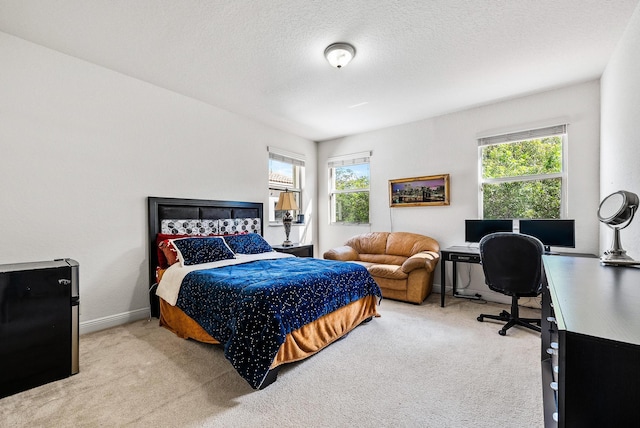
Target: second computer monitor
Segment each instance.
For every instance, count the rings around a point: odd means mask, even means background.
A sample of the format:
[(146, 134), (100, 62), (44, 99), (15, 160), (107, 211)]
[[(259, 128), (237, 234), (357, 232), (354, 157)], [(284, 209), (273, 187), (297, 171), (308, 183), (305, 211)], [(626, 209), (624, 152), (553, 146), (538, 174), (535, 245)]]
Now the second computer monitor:
[(497, 232), (513, 232), (513, 221), (510, 219), (467, 219), (465, 222), (465, 242), (477, 243), (486, 235)]
[(529, 220), (519, 220), (519, 232), (525, 234), (533, 236), (539, 239), (545, 247), (545, 251), (549, 251), (549, 247), (562, 247), (575, 248), (575, 221), (572, 219), (533, 219)]

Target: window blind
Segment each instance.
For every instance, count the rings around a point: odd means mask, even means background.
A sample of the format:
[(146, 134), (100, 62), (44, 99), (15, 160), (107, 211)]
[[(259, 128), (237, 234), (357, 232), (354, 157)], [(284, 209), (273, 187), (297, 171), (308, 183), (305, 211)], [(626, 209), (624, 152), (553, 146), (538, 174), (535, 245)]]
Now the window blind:
[(305, 165), (305, 156), (301, 154), (290, 152), (272, 147), (268, 147), (269, 157), (271, 159), (276, 160), (287, 163), (297, 166), (304, 167)]
[(567, 130), (567, 124), (553, 126), (518, 132), (480, 138), (478, 140), (478, 145), (480, 146), (526, 140), (527, 140), (556, 135), (566, 134)]
[(369, 163), (372, 155), (372, 151), (366, 151), (342, 156), (332, 157), (328, 159), (328, 167), (332, 168), (344, 166), (362, 164)]

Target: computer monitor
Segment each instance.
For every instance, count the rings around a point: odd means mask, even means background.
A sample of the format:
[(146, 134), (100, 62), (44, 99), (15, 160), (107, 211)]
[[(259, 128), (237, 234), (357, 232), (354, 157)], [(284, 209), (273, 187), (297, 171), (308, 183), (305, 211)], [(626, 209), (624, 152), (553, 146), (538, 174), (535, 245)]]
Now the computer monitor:
[(486, 235), (496, 232), (513, 232), (513, 221), (510, 219), (467, 219), (465, 222), (465, 242), (477, 243)]
[(575, 248), (575, 220), (571, 219), (534, 219), (524, 220), (519, 220), (519, 232), (525, 234), (533, 236), (539, 239), (545, 247), (545, 252), (550, 252), (550, 247), (560, 247)]

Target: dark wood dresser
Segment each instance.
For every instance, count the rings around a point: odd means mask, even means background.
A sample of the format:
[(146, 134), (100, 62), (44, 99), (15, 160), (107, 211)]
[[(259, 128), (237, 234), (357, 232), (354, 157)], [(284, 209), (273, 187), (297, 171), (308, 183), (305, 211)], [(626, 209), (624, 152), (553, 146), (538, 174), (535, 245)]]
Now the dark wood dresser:
[(640, 268), (603, 266), (597, 257), (576, 257), (548, 255), (544, 257), (545, 281), (542, 298), (542, 365), (543, 395), (546, 427), (613, 427), (636, 426), (640, 420), (640, 291)]

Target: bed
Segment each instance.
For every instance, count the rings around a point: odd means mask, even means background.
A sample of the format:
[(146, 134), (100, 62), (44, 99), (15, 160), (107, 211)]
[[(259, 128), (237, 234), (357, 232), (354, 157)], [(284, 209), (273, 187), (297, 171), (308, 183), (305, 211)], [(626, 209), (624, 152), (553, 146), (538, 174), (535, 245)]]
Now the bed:
[[(262, 389), (275, 381), (280, 367), (284, 364), (305, 359), (346, 335), (357, 326), (378, 316), (377, 307), (381, 298), (380, 289), (365, 269), (356, 264), (309, 258), (299, 258), (273, 251), (263, 238), (263, 207), (260, 203), (148, 197), (149, 237), (149, 279), (152, 316), (158, 317), (160, 324), (180, 337), (223, 346), (225, 355), (237, 372), (253, 389)], [(170, 255), (167, 245), (174, 251)]]

